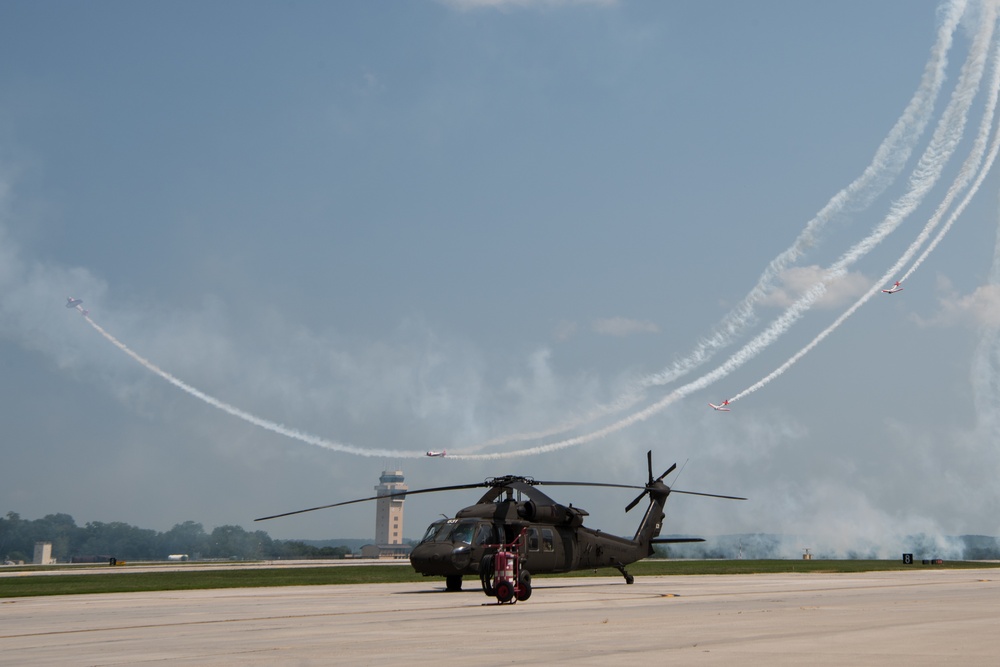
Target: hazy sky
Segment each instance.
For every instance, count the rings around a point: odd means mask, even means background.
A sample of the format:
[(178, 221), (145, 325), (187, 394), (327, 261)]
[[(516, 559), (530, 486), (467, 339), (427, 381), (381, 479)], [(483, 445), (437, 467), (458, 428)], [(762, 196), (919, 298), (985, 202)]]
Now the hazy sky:
[[(993, 267), (1000, 183), (995, 173), (975, 182), (995, 86), (991, 9), (974, 0), (959, 21), (956, 1), (672, 2), (513, 0), (330, 3), (288, 2), (8, 2), (0, 4), (0, 476), (0, 510), (32, 518), (59, 511), (87, 521), (121, 521), (163, 531), (184, 520), (265, 530), (277, 538), (371, 537), (375, 506), (355, 506), (255, 524), (254, 517), (371, 495), (382, 468), (401, 465), (410, 488), (474, 482), (498, 474), (642, 484), (650, 448), (657, 474), (675, 461), (685, 466), (677, 488), (749, 496), (744, 503), (676, 496), (667, 505), (666, 533), (776, 532), (810, 536), (812, 549), (874, 544), (891, 558), (903, 550), (900, 535), (1000, 534), (1000, 388), (995, 346), (1000, 307)], [(631, 536), (642, 510), (623, 515), (629, 491), (558, 488), (549, 495), (591, 511), (588, 525)], [(476, 501), (477, 492), (412, 497), (406, 504), (405, 536), (419, 537), (430, 520)], [(970, 191), (978, 192), (897, 295), (877, 292), (906, 273)], [(65, 304), (66, 296), (81, 297), (94, 323), (183, 386), (142, 367)], [(861, 300), (866, 302), (788, 371), (744, 395)], [(426, 449), (510, 457), (497, 460), (422, 457)], [(735, 397), (732, 412), (714, 412), (706, 404)]]

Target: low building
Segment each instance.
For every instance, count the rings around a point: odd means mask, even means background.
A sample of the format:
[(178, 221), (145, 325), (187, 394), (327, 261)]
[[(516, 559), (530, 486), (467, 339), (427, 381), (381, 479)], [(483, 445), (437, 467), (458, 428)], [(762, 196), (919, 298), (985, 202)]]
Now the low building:
[(376, 559), (397, 560), (408, 559), (412, 546), (407, 544), (385, 544), (381, 545), (369, 544), (361, 547), (361, 557), (368, 559)]

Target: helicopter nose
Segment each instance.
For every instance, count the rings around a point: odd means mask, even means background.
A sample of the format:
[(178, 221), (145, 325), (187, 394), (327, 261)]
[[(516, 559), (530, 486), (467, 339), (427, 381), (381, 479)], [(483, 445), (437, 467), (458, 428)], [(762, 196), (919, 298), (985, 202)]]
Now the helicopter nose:
[(439, 544), (425, 544), (419, 545), (412, 550), (410, 556), (411, 564), (418, 573), (434, 575), (446, 575), (458, 573), (466, 568), (471, 563), (472, 550), (468, 545), (460, 546), (456, 548), (450, 543), (441, 543)]
[(463, 545), (454, 549), (451, 554), (451, 561), (453, 566), (458, 570), (463, 570), (471, 564), (472, 552), (472, 548), (467, 545)]

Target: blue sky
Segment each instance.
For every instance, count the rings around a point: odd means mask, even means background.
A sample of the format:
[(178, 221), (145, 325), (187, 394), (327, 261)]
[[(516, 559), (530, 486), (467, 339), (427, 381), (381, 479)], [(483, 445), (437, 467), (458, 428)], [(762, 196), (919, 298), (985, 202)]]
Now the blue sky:
[[(265, 529), (275, 537), (369, 536), (375, 508), (324, 512), (257, 525), (253, 517), (371, 494), (383, 466), (400, 462), (412, 487), (469, 482), (510, 471), (542, 478), (642, 483), (649, 448), (657, 468), (688, 461), (677, 487), (749, 496), (746, 504), (676, 497), (668, 507), (666, 531), (708, 535), (736, 532), (814, 533), (831, 548), (873, 541), (893, 556), (901, 534), (1000, 534), (1000, 495), (987, 486), (999, 471), (986, 352), (996, 314), (990, 284), (997, 223), (997, 178), (990, 174), (946, 237), (897, 294), (872, 299), (788, 372), (718, 414), (705, 405), (737, 395), (790, 358), (878, 280), (930, 218), (972, 147), (988, 96), (989, 67), (952, 160), (920, 206), (780, 338), (724, 378), (683, 396), (645, 421), (558, 451), (494, 461), (365, 457), (313, 446), (254, 426), (198, 400), (135, 363), (62, 305), (68, 295), (83, 298), (93, 320), (140, 355), (194, 388), (263, 419), (359, 449), (458, 451), (492, 439), (578, 421), (693, 351), (827, 202), (863, 172), (918, 88), (944, 15), (936, 2), (427, 2), (388, 3), (250, 2), (104, 3), (12, 2), (0, 11), (0, 349), (4, 465), (0, 466), (0, 509), (32, 518), (63, 510), (83, 522), (119, 520), (164, 531), (184, 519)], [(756, 309), (756, 327), (671, 388), (710, 372), (772, 321), (798, 292), (887, 216), (928, 143), (983, 21), (976, 1), (957, 28), (933, 118), (900, 175), (873, 204), (834, 219)], [(629, 499), (611, 491), (571, 490), (553, 495), (590, 510), (594, 526), (630, 535), (639, 518), (621, 514)], [(408, 501), (405, 533), (417, 538), (428, 521), (476, 500), (472, 494)], [(507, 442), (488, 451), (508, 452), (591, 432), (631, 413), (627, 410), (539, 440)], [(669, 395), (670, 387), (652, 386), (635, 409)]]

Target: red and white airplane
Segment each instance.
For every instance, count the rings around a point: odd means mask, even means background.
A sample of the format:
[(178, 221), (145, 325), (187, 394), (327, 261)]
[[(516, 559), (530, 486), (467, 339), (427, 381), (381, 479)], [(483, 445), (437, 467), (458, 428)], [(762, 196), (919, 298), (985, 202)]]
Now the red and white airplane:
[(708, 403), (710, 407), (717, 411), (731, 411), (730, 408), (726, 407), (729, 403), (728, 399), (724, 401), (719, 405), (716, 405), (710, 402)]
[(446, 456), (446, 449), (441, 451), (427, 451), (425, 456), (432, 457), (442, 457)]
[(900, 285), (900, 281), (896, 281), (891, 288), (880, 290), (884, 293), (889, 294), (893, 294), (904, 289)]

